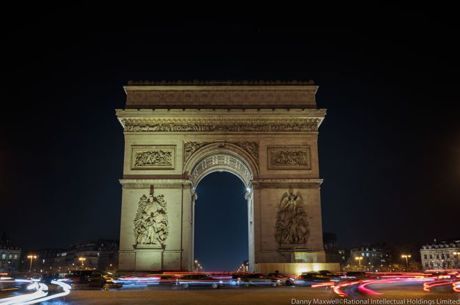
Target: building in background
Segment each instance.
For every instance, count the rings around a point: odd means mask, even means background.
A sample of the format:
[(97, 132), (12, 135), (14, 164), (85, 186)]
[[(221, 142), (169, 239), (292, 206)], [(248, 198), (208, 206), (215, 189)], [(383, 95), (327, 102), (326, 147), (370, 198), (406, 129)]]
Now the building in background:
[[(63, 273), (77, 269), (95, 269), (103, 271), (112, 271), (116, 270), (118, 262), (118, 241), (112, 240), (99, 239), (95, 241), (90, 241), (80, 242), (72, 245), (66, 249), (44, 249), (33, 251), (29, 251), (22, 256), (22, 270), (25, 271), (31, 270), (32, 272)], [(26, 258), (31, 255), (38, 257), (33, 261), (32, 268), (30, 266), (30, 261)]]
[(21, 254), (21, 248), (15, 245), (7, 238), (5, 233), (3, 233), (0, 242), (0, 272), (5, 273), (13, 273), (17, 271), (19, 267), (19, 265)]
[(423, 270), (434, 269), (449, 269), (460, 268), (460, 239), (457, 240), (437, 242), (435, 239), (433, 243), (424, 245), (421, 247), (420, 252)]
[(374, 271), (391, 271), (391, 260), (392, 258), (391, 251), (385, 247), (380, 245), (381, 246), (365, 246), (351, 249), (350, 252), (347, 263), (344, 267), (345, 270), (351, 270)]
[[(62, 249), (42, 249), (38, 251), (32, 251), (33, 255), (37, 256), (36, 262), (32, 265), (32, 271), (37, 272), (57, 272), (61, 271), (57, 267), (57, 261), (58, 263), (57, 257), (60, 252), (65, 251)], [(25, 258), (27, 259), (28, 254), (25, 252)]]
[(112, 270), (118, 264), (118, 242), (113, 240), (103, 240), (101, 239), (96, 241), (82, 242), (73, 245), (68, 249), (66, 253), (61, 253), (61, 258), (66, 262), (65, 265), (69, 267), (70, 262), (80, 268), (96, 269), (101, 270)]

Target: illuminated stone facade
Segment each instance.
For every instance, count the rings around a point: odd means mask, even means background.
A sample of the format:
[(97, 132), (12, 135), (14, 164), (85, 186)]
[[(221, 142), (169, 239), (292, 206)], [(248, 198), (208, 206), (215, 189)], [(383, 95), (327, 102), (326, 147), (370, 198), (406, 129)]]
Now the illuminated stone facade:
[(325, 257), (323, 247), (320, 196), (320, 186), (322, 182), (319, 175), (318, 152), (318, 129), (326, 113), (324, 109), (317, 109), (315, 95), (318, 87), (311, 82), (271, 83), (262, 82), (250, 83), (219, 82), (197, 83), (131, 83), (124, 87), (127, 95), (126, 107), (115, 112), (124, 129), (125, 147), (123, 177), (120, 181), (123, 187), (119, 263), (120, 270), (193, 270), (195, 188), (203, 177), (215, 171), (226, 171), (234, 174), (243, 181), (247, 189), (249, 237), (249, 265), (252, 270), (262, 264), (295, 262), (295, 253), (304, 253), (304, 263), (324, 263)]
[(432, 269), (453, 269), (460, 268), (460, 240), (456, 240), (447, 242), (446, 241), (440, 242), (435, 242), (431, 244), (424, 245), (420, 250), (422, 265), (423, 269), (427, 270)]

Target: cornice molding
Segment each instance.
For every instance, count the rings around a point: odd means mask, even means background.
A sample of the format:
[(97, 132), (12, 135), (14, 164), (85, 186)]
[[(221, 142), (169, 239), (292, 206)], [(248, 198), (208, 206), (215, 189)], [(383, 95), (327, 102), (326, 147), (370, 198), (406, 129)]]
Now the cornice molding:
[(205, 85), (212, 86), (232, 86), (239, 85), (248, 86), (246, 85), (252, 86), (271, 85), (269, 86), (291, 85), (315, 85), (314, 80), (247, 80), (240, 81), (234, 80), (175, 80), (169, 81), (163, 80), (159, 81), (147, 80), (130, 80), (127, 85), (130, 86), (138, 85), (141, 86), (156, 86), (160, 85), (165, 86), (182, 86), (186, 85), (199, 86)]

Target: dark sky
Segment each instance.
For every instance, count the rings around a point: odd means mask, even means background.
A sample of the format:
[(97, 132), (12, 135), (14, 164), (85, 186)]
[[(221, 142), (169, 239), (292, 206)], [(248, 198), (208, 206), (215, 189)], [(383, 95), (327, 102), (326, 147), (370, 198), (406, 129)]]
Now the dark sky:
[(201, 263), (205, 270), (211, 271), (218, 270), (222, 270), (235, 271), (248, 257), (248, 210), (247, 201), (243, 198), (246, 191), (243, 182), (233, 174), (222, 172), (216, 172), (208, 175), (199, 183), (197, 188), (198, 200), (196, 201), (195, 228), (195, 258)]
[(18, 4), (17, 8), (3, 9), (2, 25), (0, 153), (0, 228), (22, 247), (56, 247), (86, 239), (118, 237), (121, 199), (119, 180), (122, 173), (123, 135), (113, 110), (124, 106), (123, 86), (128, 80), (225, 79), (273, 80), (312, 79), (319, 83), (318, 106), (328, 109), (328, 115), (320, 129), (320, 170), (324, 183), (322, 189), (323, 222), (325, 231), (335, 232), (341, 245), (348, 246), (381, 241), (395, 243), (459, 237), (458, 223), (460, 212), (460, 70), (459, 25), (455, 9), (438, 5), (397, 6), (389, 5), (335, 7), (329, 4), (319, 7), (279, 9), (275, 12), (234, 15), (223, 6), (208, 14), (180, 14), (175, 11), (133, 5), (96, 7), (82, 4), (72, 7), (46, 6), (41, 2), (34, 7)]

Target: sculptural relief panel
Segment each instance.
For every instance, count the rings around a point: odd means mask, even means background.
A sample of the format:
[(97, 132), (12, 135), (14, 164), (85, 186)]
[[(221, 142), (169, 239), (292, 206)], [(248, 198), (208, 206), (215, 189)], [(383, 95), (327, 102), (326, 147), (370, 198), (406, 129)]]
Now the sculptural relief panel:
[(172, 145), (146, 145), (148, 146), (132, 145), (131, 164), (131, 169), (135, 170), (138, 169), (142, 170), (157, 169), (175, 169), (176, 146)]
[(168, 223), (166, 202), (163, 195), (151, 196), (142, 195), (140, 199), (139, 199), (137, 211), (134, 221), (134, 231), (135, 241), (134, 248), (164, 248), (167, 237), (169, 232), (168, 227)]
[(273, 170), (311, 170), (311, 154), (310, 147), (306, 145), (302, 146), (267, 146), (267, 158), (268, 156), (267, 164), (268, 169)]
[(310, 233), (308, 218), (303, 197), (302, 196), (299, 191), (294, 193), (293, 189), (289, 189), (289, 191), (284, 193), (281, 198), (278, 208), (275, 229), (275, 238), (281, 248), (299, 245), (304, 245), (307, 243)]

